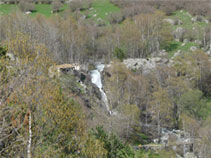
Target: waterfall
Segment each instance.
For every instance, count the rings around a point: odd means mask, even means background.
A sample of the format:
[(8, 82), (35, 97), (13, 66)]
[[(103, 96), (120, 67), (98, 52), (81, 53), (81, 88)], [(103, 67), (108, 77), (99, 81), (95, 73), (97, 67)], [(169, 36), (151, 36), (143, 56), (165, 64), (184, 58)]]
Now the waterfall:
[(99, 89), (101, 94), (102, 99), (106, 107), (106, 108), (110, 115), (112, 114), (112, 111), (110, 110), (108, 101), (106, 93), (104, 92), (102, 83), (101, 78), (101, 73), (104, 69), (105, 66), (103, 64), (99, 64), (96, 66), (96, 70), (92, 70), (91, 73), (91, 82), (96, 85)]

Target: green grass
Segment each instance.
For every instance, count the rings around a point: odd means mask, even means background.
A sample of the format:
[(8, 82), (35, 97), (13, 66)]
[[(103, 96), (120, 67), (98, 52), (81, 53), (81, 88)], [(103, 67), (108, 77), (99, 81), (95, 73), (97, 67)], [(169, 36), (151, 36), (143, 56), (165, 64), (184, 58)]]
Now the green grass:
[(52, 15), (51, 11), (52, 9), (51, 5), (45, 4), (39, 4), (35, 5), (36, 12), (35, 12), (30, 15), (32, 15), (35, 14), (33, 15), (40, 13), (38, 14), (42, 14), (49, 17), (50, 16)]
[(178, 19), (182, 21), (184, 23), (181, 25), (173, 26), (174, 30), (175, 29), (178, 27), (182, 27), (186, 29), (193, 29), (191, 28), (196, 27), (203, 28), (208, 26), (211, 24), (207, 24), (203, 21), (201, 22), (195, 21), (197, 22), (192, 23), (192, 16), (190, 16), (190, 14), (186, 11), (177, 11), (172, 14), (174, 15), (169, 16), (169, 18), (174, 19)]
[(194, 46), (198, 47), (198, 44), (197, 44), (193, 42), (187, 42), (184, 46), (183, 44), (182, 46), (183, 42), (182, 42), (173, 41), (169, 42), (169, 44), (163, 48), (168, 52), (168, 58), (169, 58), (173, 57), (174, 53), (178, 51), (179, 50), (181, 50), (183, 52), (188, 52), (192, 46)]
[[(46, 4), (36, 4), (35, 6), (35, 10), (37, 10), (29, 15), (34, 16), (36, 15), (39, 14), (46, 15), (44, 16), (49, 17), (53, 15), (51, 12), (52, 10), (52, 5)], [(9, 14), (13, 12), (13, 11), (17, 11), (18, 10), (18, 6), (14, 4), (1, 4), (0, 7), (0, 14)], [(59, 14), (62, 14), (64, 10), (65, 10), (69, 7), (68, 6), (66, 3), (61, 9), (61, 13), (60, 11)]]
[[(195, 26), (195, 28), (199, 28), (199, 35), (197, 36), (201, 36), (203, 31), (205, 28), (206, 27), (210, 26), (210, 23), (207, 24), (207, 23), (203, 21), (201, 22), (195, 21), (197, 22), (192, 23), (192, 16), (188, 12), (183, 10), (184, 11), (178, 11), (174, 12), (171, 16), (166, 17), (174, 20), (177, 19), (182, 21), (182, 24), (180, 25), (171, 25), (172, 31), (178, 29), (176, 28), (181, 27), (187, 30), (192, 30)], [(183, 44), (182, 42), (171, 41), (168, 45), (164, 47), (168, 53), (168, 57), (171, 58), (174, 54), (176, 52), (179, 50), (183, 51), (181, 52), (186, 52), (190, 50), (190, 47), (194, 46), (198, 47), (198, 44), (197, 44), (193, 42), (187, 42), (183, 47), (182, 43)]]
[(119, 10), (121, 9), (111, 3), (110, 4), (109, 0), (95, 0), (92, 5), (92, 9), (88, 11), (88, 17), (95, 20), (96, 21), (98, 21), (100, 19), (107, 24), (109, 24), (108, 18), (111, 13), (117, 12), (121, 11)]
[(1, 4), (0, 7), (0, 14), (8, 14), (12, 12), (17, 10), (17, 5), (11, 4)]
[[(84, 14), (88, 12), (88, 17), (96, 21), (96, 22), (100, 22), (99, 19), (101, 19), (101, 23), (103, 21), (104, 23), (109, 24), (108, 18), (111, 13), (118, 12), (120, 11), (120, 8), (116, 7), (116, 6), (109, 2), (109, 0), (95, 0), (92, 5), (92, 9), (86, 10), (81, 12)], [(49, 17), (53, 15), (51, 12), (52, 8), (52, 5), (46, 4), (36, 4), (35, 7), (36, 11), (29, 15), (34, 16), (39, 14), (46, 15), (44, 16)], [(5, 4), (1, 4), (0, 7), (0, 14), (8, 14), (19, 9), (17, 5)], [(57, 14), (62, 14), (64, 10), (65, 10), (68, 8), (68, 4), (65, 4), (61, 9), (62, 11)], [(96, 17), (95, 15), (96, 13)]]

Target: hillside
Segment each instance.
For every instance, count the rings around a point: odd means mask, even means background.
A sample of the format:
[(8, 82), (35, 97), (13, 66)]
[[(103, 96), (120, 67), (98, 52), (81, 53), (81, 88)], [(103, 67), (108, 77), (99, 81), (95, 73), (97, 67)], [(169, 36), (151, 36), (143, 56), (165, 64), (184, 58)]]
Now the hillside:
[(209, 158), (211, 154), (211, 35), (211, 3), (207, 1), (200, 2), (192, 1), (137, 1), (107, 0), (74, 0), (70, 1), (54, 0), (5, 0), (0, 3), (0, 153), (0, 157), (55, 158), (174, 158)]

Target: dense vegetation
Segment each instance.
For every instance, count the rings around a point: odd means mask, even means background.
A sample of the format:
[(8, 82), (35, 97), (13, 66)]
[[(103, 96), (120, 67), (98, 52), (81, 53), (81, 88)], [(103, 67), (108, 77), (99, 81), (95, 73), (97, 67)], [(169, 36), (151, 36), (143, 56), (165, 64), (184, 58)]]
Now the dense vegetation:
[[(31, 1), (23, 0), (4, 0), (0, 7), (0, 57), (0, 157), (38, 157), (55, 158), (60, 157), (91, 158), (175, 158), (179, 155), (184, 156), (183, 150), (176, 151), (169, 147), (175, 145), (175, 138), (169, 138), (167, 146), (162, 147), (161, 138), (164, 130), (182, 130), (190, 135), (192, 153), (203, 158), (209, 158), (211, 154), (211, 30), (211, 2), (182, 2), (161, 1), (139, 2), (99, 0), (58, 1), (44, 0)], [(95, 69), (94, 65), (100, 62), (108, 65), (102, 73), (103, 83), (103, 89), (107, 94), (109, 106), (116, 114), (108, 115), (102, 107), (102, 98), (98, 95), (99, 91), (91, 82), (89, 71)], [(164, 61), (164, 64), (158, 64), (155, 68), (150, 70), (129, 68), (125, 63), (125, 59), (136, 59), (146, 59), (145, 63), (157, 59)], [(79, 63), (83, 70), (72, 73), (64, 72), (59, 76), (50, 77), (49, 73), (50, 67), (66, 63)], [(80, 79), (84, 83), (78, 82), (77, 73), (84, 74)], [(157, 138), (159, 143), (153, 142)]]

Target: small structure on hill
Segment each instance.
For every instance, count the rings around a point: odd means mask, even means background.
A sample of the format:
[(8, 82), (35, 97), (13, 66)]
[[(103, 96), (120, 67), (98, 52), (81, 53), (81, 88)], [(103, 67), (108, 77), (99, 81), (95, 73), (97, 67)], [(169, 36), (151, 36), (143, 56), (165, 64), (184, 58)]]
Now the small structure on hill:
[(75, 64), (65, 64), (53, 66), (52, 65), (49, 69), (49, 77), (53, 78), (53, 77), (57, 76), (58, 78), (61, 74), (62, 73), (66, 73), (70, 71), (75, 71), (73, 70), (79, 71), (80, 69), (80, 65), (77, 63), (73, 63)]

